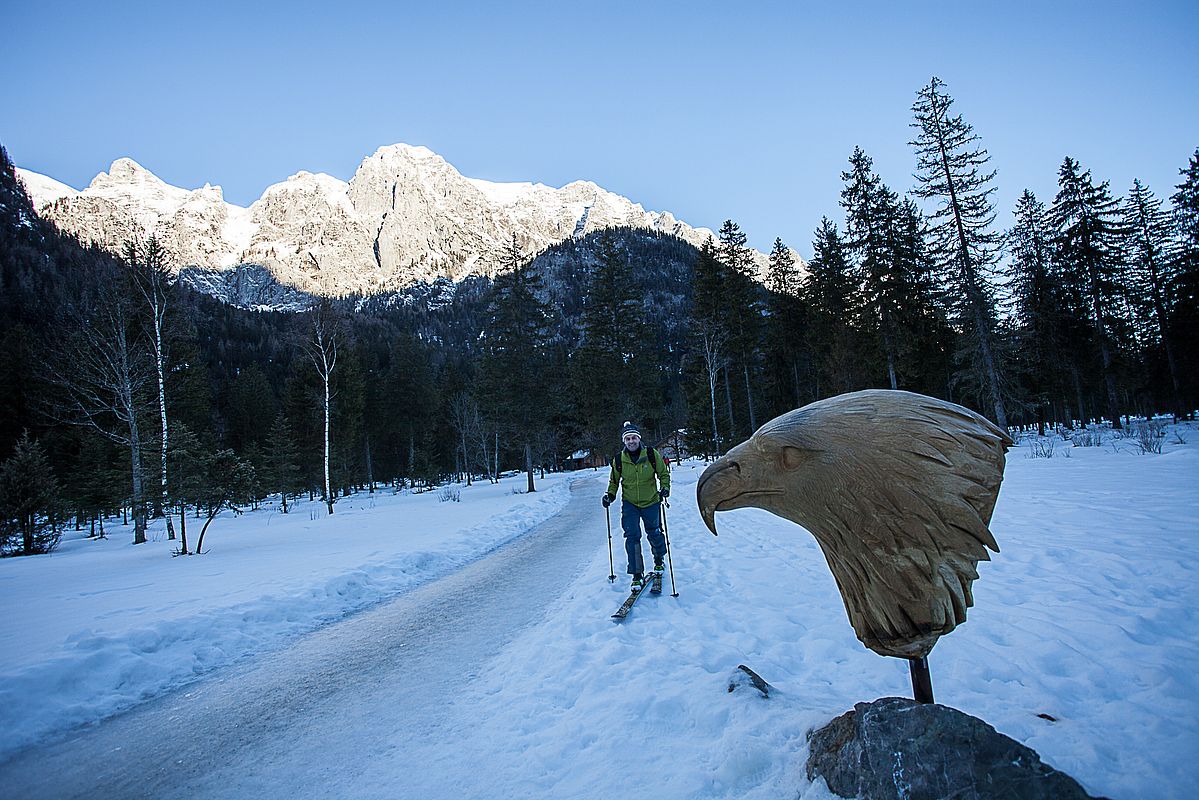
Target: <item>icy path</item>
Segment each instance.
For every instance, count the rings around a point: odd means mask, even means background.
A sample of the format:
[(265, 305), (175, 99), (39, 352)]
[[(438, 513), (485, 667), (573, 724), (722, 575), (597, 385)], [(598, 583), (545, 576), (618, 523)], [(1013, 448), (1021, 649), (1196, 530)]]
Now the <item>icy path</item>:
[[(606, 535), (596, 499), (602, 490), (598, 481), (577, 481), (567, 508), (512, 544), (454, 574), (397, 599), (309, 635), (290, 648), (225, 671), (48, 746), (27, 750), (0, 766), (0, 783), (7, 797), (33, 798), (406, 797), (417, 786), (424, 798), (444, 796), (436, 787), (448, 775), (473, 772), (470, 754), (456, 748), (450, 732), (470, 721), (446, 719), (460, 713), (449, 701), (524, 627), (543, 619), (546, 610), (602, 548)], [(391, 744), (401, 730), (408, 744), (402, 750)]]

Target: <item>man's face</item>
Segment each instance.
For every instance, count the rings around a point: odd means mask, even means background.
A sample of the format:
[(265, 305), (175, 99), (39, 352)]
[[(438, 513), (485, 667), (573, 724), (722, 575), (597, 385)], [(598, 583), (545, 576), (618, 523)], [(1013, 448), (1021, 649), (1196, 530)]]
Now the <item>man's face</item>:
[(627, 449), (631, 450), (635, 450), (639, 448), (641, 442), (641, 438), (638, 434), (630, 433), (623, 436), (623, 441)]

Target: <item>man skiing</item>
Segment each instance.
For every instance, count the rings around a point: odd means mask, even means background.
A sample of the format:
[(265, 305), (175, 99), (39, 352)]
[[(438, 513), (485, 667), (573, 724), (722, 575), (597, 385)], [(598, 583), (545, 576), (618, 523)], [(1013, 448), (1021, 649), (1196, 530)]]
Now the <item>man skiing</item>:
[(641, 526), (643, 522), (654, 559), (654, 570), (661, 573), (666, 552), (666, 541), (661, 529), (661, 501), (670, 495), (670, 474), (664, 459), (652, 446), (643, 447), (640, 432), (631, 422), (625, 421), (622, 431), (623, 448), (612, 461), (608, 488), (601, 501), (606, 509), (615, 500), (618, 482), (621, 486), (621, 520), (628, 564), (627, 572), (632, 575), (632, 588), (640, 587), (644, 581), (644, 564), (641, 543)]

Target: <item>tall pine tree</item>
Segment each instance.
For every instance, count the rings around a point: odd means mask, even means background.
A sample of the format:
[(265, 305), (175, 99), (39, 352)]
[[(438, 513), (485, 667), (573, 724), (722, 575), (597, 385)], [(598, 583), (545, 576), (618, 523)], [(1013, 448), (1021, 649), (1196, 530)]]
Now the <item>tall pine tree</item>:
[(1182, 182), (1176, 185), (1176, 191), (1171, 197), (1177, 247), (1175, 262), (1175, 276), (1169, 292), (1169, 300), (1172, 310), (1172, 339), (1177, 345), (1182, 374), (1187, 378), (1184, 388), (1184, 402), (1190, 416), (1195, 408), (1197, 391), (1196, 375), (1199, 371), (1199, 281), (1199, 147), (1189, 160), (1188, 167), (1179, 170)]
[[(717, 412), (717, 388), (728, 357), (727, 346), (726, 306), (723, 301), (723, 288), (726, 283), (724, 266), (720, 263), (714, 241), (709, 238), (700, 249), (694, 266), (690, 326), (693, 339), (688, 373), (694, 378), (688, 384), (689, 414), (687, 425), (689, 444), (693, 451), (719, 455), (726, 437), (722, 435)], [(733, 435), (731, 420), (726, 430), (729, 438)]]
[(1100, 354), (1107, 414), (1114, 427), (1120, 428), (1120, 406), (1116, 375), (1119, 343), (1112, 331), (1120, 325), (1122, 287), (1120, 281), (1122, 231), (1117, 203), (1112, 196), (1107, 182), (1095, 185), (1089, 170), (1085, 170), (1072, 158), (1066, 157), (1059, 171), (1059, 190), (1049, 214), (1051, 223), (1055, 230), (1055, 253), (1067, 287), (1084, 305), (1092, 331), (1094, 344)]
[[(1026, 385), (1025, 389), (1034, 406), (1039, 429), (1043, 432), (1048, 410), (1066, 395), (1058, 376), (1069, 361), (1064, 358), (1064, 333), (1062, 328), (1064, 300), (1052, 258), (1053, 236), (1044, 205), (1027, 188), (1017, 202), (1014, 210), (1015, 224), (1006, 236), (1010, 257), (1010, 289), (1013, 299), (1013, 318), (1016, 330), (1016, 348), (1020, 361), (1019, 368)], [(1063, 410), (1064, 422), (1070, 422)]]
[(771, 292), (768, 303), (767, 333), (763, 349), (767, 359), (767, 382), (770, 389), (770, 417), (801, 405), (805, 394), (801, 372), (807, 372), (803, 343), (805, 322), (802, 280), (792, 251), (777, 237), (770, 252), (767, 285)]
[(606, 230), (599, 235), (595, 262), (589, 264), (583, 303), (581, 344), (572, 358), (573, 390), (581, 415), (583, 443), (588, 448), (601, 451), (614, 440), (622, 419), (643, 420), (649, 405), (653, 371), (646, 361), (647, 334), (646, 309), (642, 306), (640, 285), (629, 258), (610, 231)]
[(1122, 205), (1122, 223), (1127, 235), (1127, 256), (1131, 282), (1137, 288), (1143, 313), (1150, 323), (1148, 332), (1151, 340), (1157, 343), (1165, 357), (1170, 383), (1171, 406), (1176, 414), (1186, 413), (1182, 398), (1180, 373), (1172, 340), (1170, 297), (1170, 288), (1174, 283), (1173, 269), (1177, 261), (1172, 250), (1172, 226), (1168, 215), (1162, 208), (1163, 202), (1138, 180), (1134, 178), (1134, 184)]
[(744, 387), (749, 428), (744, 432), (747, 436), (757, 429), (754, 386), (758, 363), (761, 337), (761, 313), (753, 254), (747, 244), (747, 236), (733, 220), (726, 220), (718, 233), (717, 257), (725, 269), (727, 278), (723, 294), (725, 331), (731, 355), (735, 358)]
[(808, 301), (811, 316), (807, 339), (815, 366), (812, 393), (817, 398), (831, 396), (860, 387), (858, 372), (861, 359), (858, 334), (855, 322), (859, 315), (857, 304), (860, 298), (850, 267), (845, 248), (836, 224), (825, 216), (816, 230), (805, 295)]
[(503, 254), (499, 272), (495, 280), (488, 309), (481, 371), (482, 397), (495, 416), (507, 439), (522, 451), (528, 491), (535, 491), (533, 468), (533, 446), (546, 422), (539, 398), (547, 390), (545, 376), (540, 373), (550, 317), (548, 306), (538, 296), (543, 290), (541, 278), (529, 269), (529, 263), (514, 233)]
[(951, 115), (953, 100), (945, 91), (943, 82), (934, 76), (918, 93), (912, 126), (921, 132), (912, 143), (917, 153), (916, 196), (935, 201), (938, 206), (931, 216), (933, 248), (943, 270), (946, 281), (954, 288), (953, 299), (958, 323), (967, 336), (971, 355), (966, 368), (979, 375), (998, 426), (1007, 428), (1007, 414), (1003, 395), (994, 290), (988, 278), (998, 259), (1000, 236), (993, 228), (996, 215), (990, 197), (995, 190), (993, 170), (988, 170), (989, 156), (971, 126), (959, 115)]
[(902, 318), (910, 287), (896, 259), (898, 198), (874, 172), (872, 159), (856, 146), (850, 158), (850, 170), (841, 173), (845, 185), (841, 194), (841, 204), (846, 210), (846, 231), (845, 248), (852, 261), (862, 293), (861, 330), (875, 340), (889, 388), (899, 389), (902, 353), (905, 347)]

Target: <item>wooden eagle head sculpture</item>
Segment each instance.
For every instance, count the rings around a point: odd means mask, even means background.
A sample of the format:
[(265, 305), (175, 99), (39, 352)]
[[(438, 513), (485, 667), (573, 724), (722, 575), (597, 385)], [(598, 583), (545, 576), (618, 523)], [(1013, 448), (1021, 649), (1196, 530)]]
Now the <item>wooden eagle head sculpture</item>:
[(818, 541), (841, 593), (851, 623), (861, 643), (881, 655), (913, 659), (925, 658), (939, 637), (965, 621), (978, 560), (989, 560), (987, 549), (1000, 551), (988, 527), (1000, 488), (1010, 436), (986, 419), (962, 406), (905, 391), (866, 390), (819, 401), (776, 417), (705, 470), (697, 486), (697, 500), (705, 523), (715, 535), (715, 512), (747, 507), (759, 507), (805, 527)]

